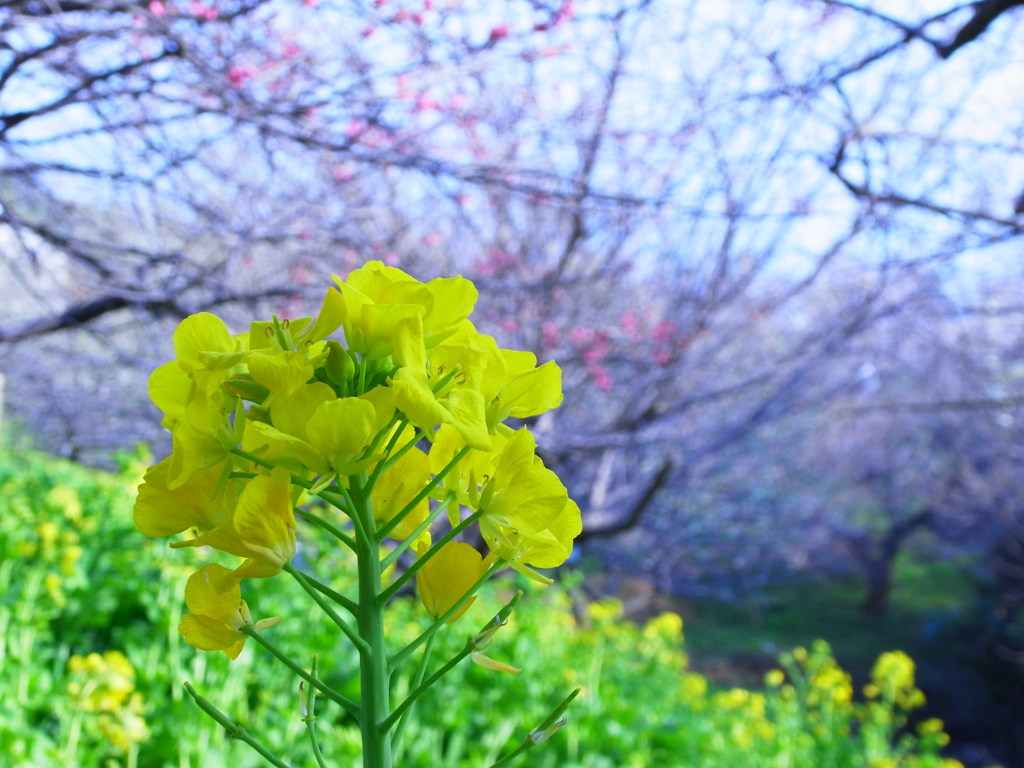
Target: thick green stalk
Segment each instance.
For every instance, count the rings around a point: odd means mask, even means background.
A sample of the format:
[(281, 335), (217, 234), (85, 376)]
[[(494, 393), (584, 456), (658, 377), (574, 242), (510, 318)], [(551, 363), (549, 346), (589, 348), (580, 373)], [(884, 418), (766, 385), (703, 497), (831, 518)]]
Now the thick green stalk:
[(375, 533), (374, 517), (369, 493), (353, 484), (351, 496), (355, 513), (354, 517), (359, 519), (363, 531), (369, 534), (357, 537), (357, 558), (359, 599), (358, 632), (365, 645), (360, 648), (360, 722), (363, 752), (363, 768), (393, 768), (390, 728), (381, 727), (390, 714), (390, 676), (384, 626), (384, 607), (378, 599), (382, 586), (382, 572), (379, 550), (379, 539)]

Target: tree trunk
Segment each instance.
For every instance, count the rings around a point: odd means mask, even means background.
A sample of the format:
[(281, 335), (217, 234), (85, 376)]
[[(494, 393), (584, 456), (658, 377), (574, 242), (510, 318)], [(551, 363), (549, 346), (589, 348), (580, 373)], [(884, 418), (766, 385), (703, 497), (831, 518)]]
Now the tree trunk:
[(861, 609), (867, 616), (880, 617), (888, 611), (896, 559), (907, 537), (917, 529), (931, 524), (933, 516), (931, 510), (923, 510), (908, 518), (901, 521), (890, 528), (881, 540), (872, 539), (870, 535), (865, 533), (853, 539), (850, 543), (867, 579), (867, 590)]
[(881, 617), (887, 612), (889, 605), (895, 559), (895, 551), (890, 557), (888, 552), (885, 552), (882, 557), (876, 558), (866, 564), (867, 586), (866, 596), (861, 606), (861, 610), (867, 615), (875, 617)]

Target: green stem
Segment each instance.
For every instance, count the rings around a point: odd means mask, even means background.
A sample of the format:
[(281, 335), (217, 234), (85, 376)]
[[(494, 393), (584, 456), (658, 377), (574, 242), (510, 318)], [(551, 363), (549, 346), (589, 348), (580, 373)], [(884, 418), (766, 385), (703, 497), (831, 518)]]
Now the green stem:
[(439, 486), (446, 476), (470, 450), (470, 446), (464, 446), (412, 499), (404, 508), (379, 529), (380, 538), (388, 536), (392, 530), (402, 522), (407, 515), (435, 489)]
[(357, 603), (344, 595), (329, 587), (307, 573), (300, 572), (301, 575), (310, 586), (327, 597), (333, 600), (350, 612), (354, 616), (358, 614), (359, 607)]
[(418, 429), (414, 430), (414, 435), (412, 439), (403, 446), (397, 452), (393, 452), (397, 440), (401, 435), (401, 433), (408, 424), (408, 420), (404, 417), (400, 420), (401, 426), (396, 429), (391, 441), (387, 447), (385, 453), (386, 458), (377, 465), (371, 478), (371, 482), (375, 482), (378, 476), (389, 469), (393, 465), (419, 442), (423, 436), (423, 431)]
[(353, 519), (360, 523), (367, 534), (357, 537), (357, 558), (359, 602), (358, 629), (364, 644), (360, 649), (360, 688), (361, 702), (360, 723), (363, 753), (363, 768), (392, 768), (393, 762), (389, 729), (381, 727), (390, 712), (390, 673), (386, 648), (383, 605), (378, 602), (382, 581), (382, 571), (379, 552), (380, 541), (374, 530), (374, 517), (369, 493), (362, 487), (353, 486), (351, 495), (354, 512)]
[(274, 645), (263, 637), (253, 626), (244, 626), (239, 631), (254, 639), (272, 654), (276, 658), (296, 674), (314, 686), (322, 693), (354, 716), (359, 717), (361, 709), (360, 705), (336, 691), (308, 672), (283, 653)]
[(565, 711), (571, 703), (581, 692), (581, 688), (576, 688), (549, 714), (541, 724), (527, 734), (519, 745), (511, 752), (492, 764), (489, 768), (499, 768), (507, 764), (523, 753), (544, 742), (565, 723)]
[[(410, 686), (410, 690), (413, 691), (420, 687), (423, 681), (432, 651), (436, 635), (430, 637), (427, 642), (420, 660), (420, 663)], [(401, 714), (397, 722), (392, 738), (392, 744), (398, 746), (411, 712), (411, 708), (406, 708), (405, 714)]]
[(185, 682), (184, 687), (203, 711), (221, 725), (225, 730), (230, 738), (240, 740), (247, 744), (263, 757), (267, 761), (278, 768), (290, 768), (287, 764), (260, 744), (255, 738), (248, 733), (242, 725), (235, 721), (198, 693), (189, 682)]
[[(316, 688), (311, 686), (308, 696), (302, 689), (302, 684), (300, 684), (300, 694), (303, 700), (303, 720), (306, 724), (311, 743), (313, 754), (319, 768), (327, 768), (316, 733), (315, 725), (317, 718), (315, 713), (316, 697)], [(318, 657), (314, 655), (310, 672), (313, 677), (318, 677)]]
[(454, 494), (430, 510), (428, 515), (413, 531), (382, 559), (382, 568), (388, 568), (406, 551), (410, 548), (423, 532), (430, 528), (433, 523), (447, 508), (454, 499)]
[(380, 475), (421, 439), (421, 433), (417, 431), (413, 439), (396, 454), (392, 457), (392, 452), (408, 421), (405, 416), (396, 416), (384, 429), (380, 431), (366, 451), (366, 455), (372, 455), (384, 435), (391, 431), (391, 436), (383, 452), (384, 459), (378, 461), (368, 480), (367, 488), (372, 489)]
[(522, 596), (520, 590), (491, 620), (487, 622), (478, 634), (468, 638), (464, 647), (453, 657), (423, 682), (413, 689), (384, 722), (382, 728), (387, 729), (405, 713), (407, 709), (411, 707), (415, 700), (445, 675), (467, 656), (481, 648), (478, 644), (478, 637), (485, 635), (491, 635), (499, 627), (504, 625), (507, 621), (509, 616)]
[(299, 509), (297, 513), (307, 520), (339, 540), (354, 552), (356, 547), (354, 539), (343, 531), (317, 515), (307, 510)]
[(504, 566), (504, 561), (499, 561), (490, 568), (444, 613), (435, 619), (429, 627), (414, 640), (393, 656), (388, 663), (389, 669), (396, 669), (421, 645), (428, 640), (475, 595), (491, 576)]
[[(231, 449), (231, 453), (265, 468), (272, 469), (277, 465), (252, 453), (237, 447)], [(292, 475), (292, 482), (296, 482), (296, 477)]]
[(386, 730), (392, 726), (412, 705), (421, 695), (445, 675), (474, 650), (470, 641), (459, 652), (412, 691), (406, 697), (383, 723), (381, 727)]
[[(370, 535), (374, 530), (374, 522), (372, 514), (368, 520), (362, 515), (357, 507), (351, 491), (339, 482), (338, 487), (338, 492), (348, 506), (348, 513), (356, 530), (356, 541), (366, 542), (370, 540)], [(368, 495), (365, 496), (360, 493), (360, 499), (368, 499)], [(350, 476), (350, 481), (355, 481), (355, 476)], [(357, 545), (356, 553), (358, 554), (359, 550)], [(337, 507), (337, 501), (333, 502)]]
[[(415, 574), (421, 567), (440, 551), (443, 546), (457, 536), (483, 515), (482, 511), (478, 510), (457, 525), (436, 542), (424, 555), (420, 557), (385, 590), (380, 597), (382, 604), (386, 604)], [(388, 564), (395, 559), (393, 552), (384, 560)], [(403, 542), (407, 547), (409, 542)]]
[[(311, 596), (318, 605), (352, 642), (360, 653), (366, 651), (366, 645), (364, 640), (330, 605), (310, 582), (308, 578), (291, 563), (287, 563), (283, 569), (295, 578), (303, 589)], [(355, 609), (354, 613), (358, 614), (359, 606), (347, 598), (342, 598)]]

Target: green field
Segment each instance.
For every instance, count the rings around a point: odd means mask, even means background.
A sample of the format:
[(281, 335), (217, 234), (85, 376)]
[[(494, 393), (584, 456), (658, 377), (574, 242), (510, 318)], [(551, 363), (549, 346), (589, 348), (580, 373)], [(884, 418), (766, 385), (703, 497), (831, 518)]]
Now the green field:
[[(827, 631), (842, 615), (827, 613), (841, 591), (829, 596), (810, 587), (753, 607), (707, 606), (685, 627), (675, 614), (662, 614), (641, 625), (623, 621), (616, 601), (574, 604), (566, 590), (526, 586), (528, 595), (487, 654), (523, 669), (513, 676), (464, 662), (424, 697), (403, 736), (400, 766), (486, 766), (521, 740), (570, 689), (583, 687), (564, 728), (519, 763), (544, 768), (691, 766), (923, 768), (958, 765), (939, 756), (947, 737), (935, 719), (903, 728), (920, 703), (911, 661), (900, 653), (882, 656), (866, 689), (836, 662), (823, 636), (859, 663), (875, 652), (866, 627), (859, 639), (843, 624), (848, 649)], [(136, 533), (131, 522), (132, 495), (144, 462), (126, 459), (120, 476), (98, 473), (31, 453), (0, 455), (0, 548), (6, 597), (0, 609), (0, 693), (9, 705), (0, 714), (0, 748), (14, 767), (132, 766), (180, 768), (230, 764), (236, 768), (262, 764), (248, 746), (230, 738), (194, 704), (181, 685), (186, 681), (291, 766), (312, 765), (294, 677), (250, 645), (236, 661), (194, 650), (178, 635), (183, 581), (208, 555), (196, 549), (171, 550)], [(277, 578), (257, 581), (245, 596), (254, 615), (284, 617), (270, 632), (277, 645), (307, 665), (316, 651), (325, 680), (350, 697), (359, 697), (354, 652), (324, 625), (293, 582)], [(316, 726), (331, 765), (358, 763), (359, 730), (341, 710), (320, 704)], [(433, 658), (439, 664), (483, 625), (517, 584), (503, 581), (481, 595), (468, 614), (441, 636)], [(340, 592), (351, 588), (353, 577), (339, 552), (317, 552), (312, 540), (299, 550), (305, 565), (318, 571)], [(423, 630), (427, 617), (412, 597), (397, 601), (389, 629), (397, 644)], [(743, 687), (706, 670), (714, 647), (724, 668), (740, 669), (753, 641), (769, 675), (745, 676)], [(687, 647), (699, 662), (690, 666)]]

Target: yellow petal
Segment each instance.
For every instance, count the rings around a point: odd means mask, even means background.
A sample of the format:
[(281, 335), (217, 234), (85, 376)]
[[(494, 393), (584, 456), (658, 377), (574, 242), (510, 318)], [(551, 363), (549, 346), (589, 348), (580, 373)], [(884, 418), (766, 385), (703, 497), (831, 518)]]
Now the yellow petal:
[(426, 285), (433, 298), (431, 311), (427, 316), (425, 324), (429, 331), (435, 332), (455, 325), (469, 316), (472, 312), (479, 295), (475, 286), (471, 281), (461, 277), (439, 278), (429, 281)]
[(326, 458), (315, 448), (305, 440), (282, 431), (263, 422), (249, 421), (246, 426), (245, 438), (242, 447), (247, 451), (258, 454), (278, 465), (287, 466), (299, 472), (309, 469), (317, 473), (327, 472), (330, 468)]
[(230, 570), (218, 564), (207, 564), (190, 576), (185, 586), (185, 601), (188, 608), (193, 614), (200, 614), (215, 620), (225, 625), (241, 625), (239, 611), (241, 603), (241, 588)]
[(503, 662), (498, 661), (487, 656), (478, 651), (471, 654), (471, 658), (473, 662), (485, 668), (496, 671), (507, 673), (515, 674), (521, 671), (520, 669)]
[(306, 428), (309, 443), (325, 456), (336, 471), (342, 474), (349, 474), (354, 462), (370, 444), (375, 435), (376, 411), (371, 403), (361, 398), (351, 397), (333, 400), (322, 404), (318, 407)]
[(247, 552), (273, 573), (279, 571), (295, 554), (296, 547), (294, 514), (290, 494), (290, 473), (283, 467), (277, 467), (268, 475), (260, 475), (250, 480), (241, 494), (234, 516), (234, 526)]
[[(421, 567), (416, 576), (419, 593), (425, 610), (436, 619), (445, 613), (468, 592), (483, 574), (485, 569), (482, 556), (472, 547), (462, 542), (453, 541), (446, 544), (429, 560)], [(451, 623), (460, 617), (475, 599), (466, 602), (447, 622)]]
[(183, 370), (177, 361), (171, 361), (153, 370), (148, 380), (148, 393), (150, 398), (165, 415), (179, 417), (183, 414), (193, 383), (188, 373)]
[(523, 418), (543, 413), (560, 405), (563, 399), (560, 367), (553, 361), (548, 361), (541, 366), (516, 376), (506, 383), (501, 394), (502, 412), (501, 421), (508, 417)]
[(179, 325), (172, 336), (177, 360), (183, 370), (190, 371), (207, 367), (203, 357), (204, 353), (216, 353), (229, 354), (235, 352), (235, 343), (223, 320), (211, 313), (198, 313), (185, 318)]
[(221, 441), (218, 434), (183, 422), (178, 424), (172, 431), (172, 449), (168, 469), (168, 488), (175, 489), (185, 484), (194, 473), (220, 463), (228, 458), (228, 450)]
[(222, 650), (231, 659), (235, 659), (240, 653), (244, 645), (245, 635), (205, 615), (190, 613), (184, 615), (179, 626), (179, 631), (190, 645), (198, 649), (208, 651)]
[(452, 390), (444, 404), (448, 412), (447, 422), (455, 426), (468, 445), (479, 450), (488, 451), (492, 449), (492, 444), (486, 423), (483, 396), (479, 391), (462, 387)]
[(321, 404), (336, 399), (336, 395), (329, 385), (321, 382), (315, 382), (302, 385), (287, 395), (275, 395), (270, 407), (270, 412), (273, 426), (283, 432), (302, 439), (306, 439), (306, 426), (311, 420), (315, 411)]
[[(414, 496), (424, 488), (430, 480), (430, 463), (427, 455), (417, 448), (412, 448), (379, 477), (373, 487), (371, 495), (375, 518), (380, 524), (389, 521), (408, 504)], [(408, 538), (429, 514), (429, 500), (425, 497), (389, 534), (390, 538), (402, 540)], [(426, 532), (422, 535), (430, 535)]]
[(393, 385), (397, 406), (413, 424), (430, 432), (439, 424), (444, 423), (447, 417), (447, 413), (432, 391), (426, 373), (421, 370), (405, 367), (398, 370), (393, 379)]
[(300, 344), (306, 341), (319, 341), (329, 336), (342, 325), (346, 317), (346, 306), (342, 296), (335, 288), (329, 288), (313, 324), (306, 329), (298, 339)]
[(155, 537), (173, 535), (194, 527), (207, 532), (229, 519), (235, 502), (234, 496), (229, 488), (218, 491), (221, 472), (220, 466), (195, 472), (188, 483), (175, 489), (169, 489), (169, 457), (148, 469), (138, 491), (133, 512), (136, 526), (144, 535)]
[(304, 350), (279, 352), (271, 351), (253, 352), (248, 359), (249, 370), (254, 379), (272, 391), (286, 396), (291, 394), (313, 377), (313, 366)]

